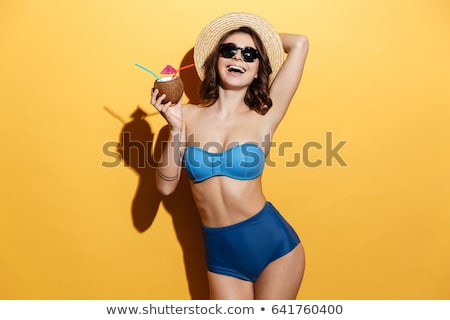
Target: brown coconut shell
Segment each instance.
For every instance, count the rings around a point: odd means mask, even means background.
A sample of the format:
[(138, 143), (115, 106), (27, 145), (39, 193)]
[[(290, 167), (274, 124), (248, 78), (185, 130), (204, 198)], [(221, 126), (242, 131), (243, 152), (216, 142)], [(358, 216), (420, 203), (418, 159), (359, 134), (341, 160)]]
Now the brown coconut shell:
[(159, 93), (158, 92), (158, 97), (163, 94), (166, 94), (166, 96), (162, 102), (164, 104), (170, 101), (174, 104), (176, 104), (181, 98), (183, 94), (183, 83), (180, 77), (173, 77), (175, 78), (168, 80), (170, 81), (163, 81), (155, 80), (154, 87), (156, 89), (158, 89)]

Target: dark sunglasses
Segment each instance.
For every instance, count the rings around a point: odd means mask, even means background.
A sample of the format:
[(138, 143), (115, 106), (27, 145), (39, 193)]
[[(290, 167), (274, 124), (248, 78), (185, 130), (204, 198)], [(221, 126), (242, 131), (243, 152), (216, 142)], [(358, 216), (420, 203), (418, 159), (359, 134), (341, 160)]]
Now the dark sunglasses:
[(241, 54), (242, 57), (245, 62), (253, 62), (260, 57), (259, 51), (257, 49), (250, 47), (241, 48), (232, 43), (228, 43), (224, 44), (221, 44), (219, 48), (219, 52), (222, 57), (228, 59), (232, 58), (236, 55), (238, 50), (240, 50)]

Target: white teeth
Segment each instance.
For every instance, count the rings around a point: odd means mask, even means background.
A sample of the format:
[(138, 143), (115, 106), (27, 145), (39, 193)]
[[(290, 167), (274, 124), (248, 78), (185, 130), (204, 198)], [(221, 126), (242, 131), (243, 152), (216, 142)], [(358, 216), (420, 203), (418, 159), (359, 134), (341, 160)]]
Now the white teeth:
[(228, 69), (228, 71), (235, 72), (244, 73), (245, 71), (246, 70), (241, 67), (237, 66), (229, 66)]

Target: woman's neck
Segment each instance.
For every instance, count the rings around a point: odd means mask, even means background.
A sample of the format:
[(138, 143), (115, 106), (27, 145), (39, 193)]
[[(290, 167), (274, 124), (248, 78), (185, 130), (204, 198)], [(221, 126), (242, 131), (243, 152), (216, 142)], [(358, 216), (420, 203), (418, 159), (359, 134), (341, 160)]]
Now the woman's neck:
[(219, 90), (219, 97), (215, 104), (214, 104), (218, 111), (220, 115), (226, 117), (238, 113), (249, 110), (247, 105), (245, 104), (244, 99), (246, 92), (246, 88), (239, 90), (228, 90), (221, 88)]

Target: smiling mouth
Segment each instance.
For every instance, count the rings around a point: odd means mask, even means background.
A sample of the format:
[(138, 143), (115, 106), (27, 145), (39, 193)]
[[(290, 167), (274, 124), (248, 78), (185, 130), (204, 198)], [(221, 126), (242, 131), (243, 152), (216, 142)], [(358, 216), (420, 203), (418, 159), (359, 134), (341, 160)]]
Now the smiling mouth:
[(227, 71), (232, 72), (241, 73), (242, 75), (245, 71), (245, 69), (241, 67), (237, 66), (228, 66)]

